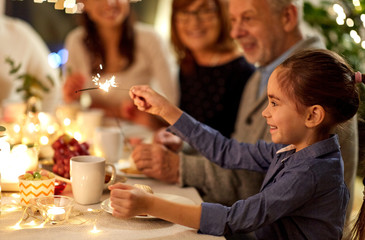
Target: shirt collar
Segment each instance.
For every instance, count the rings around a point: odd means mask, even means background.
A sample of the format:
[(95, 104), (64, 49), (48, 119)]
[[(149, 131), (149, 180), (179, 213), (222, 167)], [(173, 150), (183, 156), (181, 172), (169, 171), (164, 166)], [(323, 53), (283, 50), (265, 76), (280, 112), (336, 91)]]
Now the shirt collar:
[[(340, 147), (339, 143), (338, 136), (336, 133), (329, 138), (313, 144), (295, 153), (295, 155), (300, 156), (304, 156), (314, 158), (336, 151), (340, 151)], [(295, 145), (289, 145), (287, 146), (282, 148), (277, 151), (276, 154), (280, 154), (285, 153), (291, 151), (295, 149)], [(291, 153), (290, 156), (286, 157), (282, 160), (280, 161), (284, 161), (292, 155)]]
[(289, 145), (280, 149), (275, 153), (278, 154), (285, 152), (290, 151), (296, 148), (295, 147), (292, 143), (291, 145)]

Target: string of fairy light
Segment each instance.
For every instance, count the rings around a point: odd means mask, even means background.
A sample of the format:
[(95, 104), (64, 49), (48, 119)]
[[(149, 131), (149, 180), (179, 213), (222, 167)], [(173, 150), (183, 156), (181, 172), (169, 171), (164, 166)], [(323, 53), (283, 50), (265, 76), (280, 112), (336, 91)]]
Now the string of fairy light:
[[(347, 16), (345, 12), (344, 7), (339, 4), (340, 3), (337, 3), (333, 4), (333, 10), (337, 16), (336, 19), (336, 23), (341, 26), (345, 24), (350, 28), (352, 28), (355, 26), (355, 22), (353, 18)], [(360, 44), (363, 49), (365, 49), (365, 37), (363, 36), (364, 37), (360, 36), (365, 34), (365, 13), (361, 13), (363, 14), (360, 14), (360, 19), (362, 23), (363, 27), (358, 30), (363, 32), (361, 33), (359, 32), (355, 29), (351, 29), (349, 33), (350, 36), (356, 44)], [(353, 3), (354, 9), (358, 12), (364, 12), (364, 9), (363, 9), (359, 0), (352, 0), (352, 5)]]
[[(71, 14), (82, 13), (83, 7), (84, 7), (83, 3), (77, 3), (77, 0), (34, 0), (35, 3), (41, 3), (45, 2), (54, 3), (54, 8), (57, 10), (64, 10), (66, 13)], [(138, 2), (142, 0), (140, 0), (130, 0), (130, 2)]]
[[(83, 7), (83, 3), (77, 3), (77, 0), (34, 0), (35, 3), (41, 3), (45, 2), (54, 3), (54, 8), (58, 10), (65, 10), (66, 13), (73, 14), (78, 13), (82, 13)], [(338, 2), (333, 5), (333, 11), (337, 14), (336, 21), (338, 25), (342, 25), (346, 24), (347, 26), (351, 28), (355, 26), (355, 21), (351, 18), (347, 16), (343, 7)], [(361, 48), (365, 49), (365, 37), (361, 37), (360, 33), (359, 33), (354, 29), (352, 29), (349, 34), (353, 40), (356, 44), (361, 44)], [(363, 10), (361, 5), (360, 0), (352, 0), (352, 3), (356, 11), (360, 12)], [(365, 29), (365, 15), (364, 13), (359, 16)], [(130, 2), (138, 2), (142, 0), (130, 0)]]

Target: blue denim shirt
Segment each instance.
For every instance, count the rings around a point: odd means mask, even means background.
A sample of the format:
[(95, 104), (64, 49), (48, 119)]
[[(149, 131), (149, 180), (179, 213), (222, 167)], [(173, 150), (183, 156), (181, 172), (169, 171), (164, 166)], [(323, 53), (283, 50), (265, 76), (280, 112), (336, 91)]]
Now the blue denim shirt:
[(337, 135), (316, 143), (297, 152), (290, 146), (259, 141), (255, 144), (240, 143), (233, 139), (227, 139), (218, 132), (200, 123), (184, 113), (181, 118), (168, 129), (181, 137), (213, 162), (225, 168), (238, 169), (246, 169), (267, 173), (259, 193), (244, 200), (239, 200), (230, 207), (212, 203), (202, 203), (202, 212), (199, 232), (214, 235), (221, 235), (233, 232), (248, 232), (255, 231), (257, 239), (341, 239), (344, 224), (346, 209), (349, 198), (349, 193), (344, 181), (343, 173), (344, 169)]

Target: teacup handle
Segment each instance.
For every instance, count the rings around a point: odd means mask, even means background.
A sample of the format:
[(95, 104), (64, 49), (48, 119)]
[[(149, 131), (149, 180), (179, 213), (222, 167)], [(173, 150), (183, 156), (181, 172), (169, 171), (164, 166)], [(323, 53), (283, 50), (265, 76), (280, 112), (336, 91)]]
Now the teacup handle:
[(112, 174), (111, 178), (109, 182), (104, 184), (104, 190), (108, 188), (107, 187), (115, 183), (116, 179), (116, 169), (114, 165), (112, 164), (106, 163), (106, 167), (105, 165), (106, 169), (109, 165), (112, 169)]

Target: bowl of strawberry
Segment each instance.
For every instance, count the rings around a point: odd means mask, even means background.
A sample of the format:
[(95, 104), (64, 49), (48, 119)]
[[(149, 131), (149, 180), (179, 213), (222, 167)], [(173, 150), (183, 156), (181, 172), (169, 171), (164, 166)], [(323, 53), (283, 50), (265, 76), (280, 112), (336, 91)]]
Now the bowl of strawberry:
[(65, 134), (59, 137), (52, 145), (54, 151), (53, 160), (54, 164), (52, 170), (56, 174), (65, 178), (70, 178), (70, 161), (71, 157), (83, 155), (90, 155), (89, 150), (89, 145), (87, 142), (79, 143), (76, 139)]

